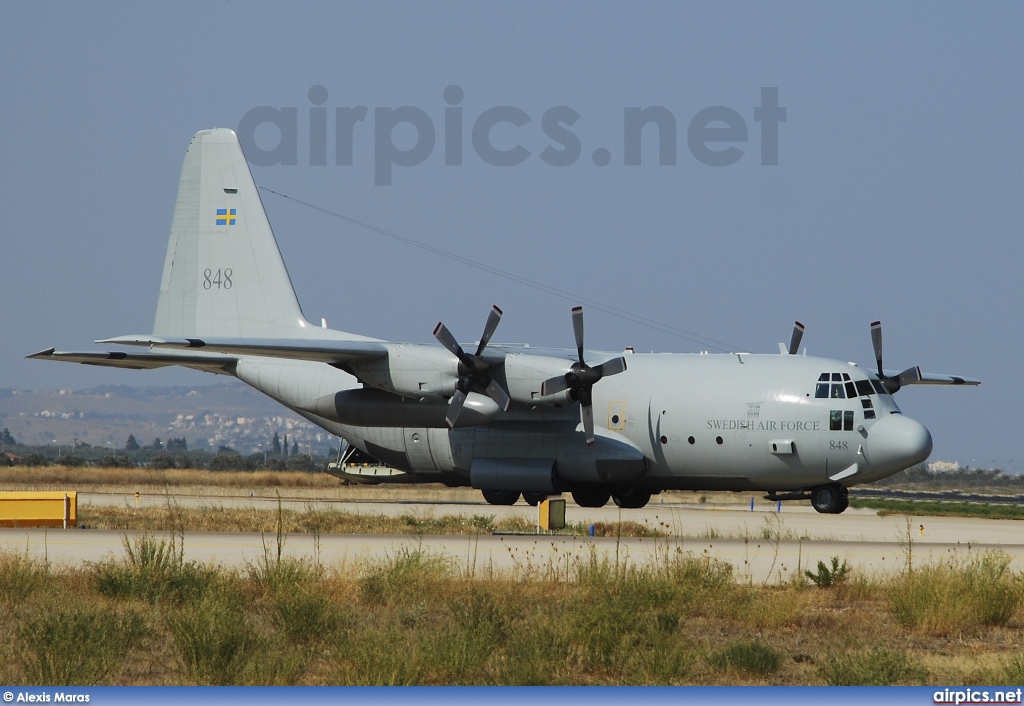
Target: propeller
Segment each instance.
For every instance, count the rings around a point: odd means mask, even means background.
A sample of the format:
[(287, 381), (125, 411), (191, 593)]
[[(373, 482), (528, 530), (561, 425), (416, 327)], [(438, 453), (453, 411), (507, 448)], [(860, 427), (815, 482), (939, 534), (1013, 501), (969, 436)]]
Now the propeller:
[(439, 322), (432, 333), (442, 345), (459, 359), (459, 378), (446, 415), (446, 423), (449, 429), (453, 428), (469, 393), (475, 386), (483, 387), (486, 394), (499, 405), (502, 411), (508, 411), (512, 400), (498, 382), (491, 378), (491, 370), (495, 363), (484, 359), (483, 353), (499, 323), (502, 315), (501, 309), (494, 304), (489, 314), (475, 354), (468, 355), (444, 324)]
[(800, 321), (795, 321), (794, 328), (789, 348), (789, 355), (796, 355), (804, 333), (805, 327)]
[(902, 386), (919, 382), (923, 379), (919, 366), (914, 366), (903, 371), (895, 376), (888, 376), (883, 373), (882, 356), (882, 334), (880, 321), (876, 321), (871, 324), (871, 333), (872, 343), (877, 364), (877, 374), (880, 381), (890, 394), (897, 392)]
[(626, 370), (626, 360), (622, 357), (614, 358), (596, 366), (589, 366), (584, 359), (584, 333), (583, 310), (580, 305), (572, 308), (572, 320), (579, 361), (573, 363), (569, 372), (543, 381), (541, 388), (541, 396), (547, 396), (569, 389), (571, 398), (581, 403), (581, 416), (588, 445), (594, 445), (594, 424), (592, 392), (593, 385), (606, 376), (617, 374)]

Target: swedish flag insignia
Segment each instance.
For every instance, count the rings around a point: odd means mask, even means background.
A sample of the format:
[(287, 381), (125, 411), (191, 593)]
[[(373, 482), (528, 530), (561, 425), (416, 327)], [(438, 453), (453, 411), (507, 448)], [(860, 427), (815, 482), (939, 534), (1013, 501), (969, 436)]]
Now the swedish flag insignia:
[(220, 208), (216, 210), (216, 226), (232, 226), (236, 224), (236, 209)]

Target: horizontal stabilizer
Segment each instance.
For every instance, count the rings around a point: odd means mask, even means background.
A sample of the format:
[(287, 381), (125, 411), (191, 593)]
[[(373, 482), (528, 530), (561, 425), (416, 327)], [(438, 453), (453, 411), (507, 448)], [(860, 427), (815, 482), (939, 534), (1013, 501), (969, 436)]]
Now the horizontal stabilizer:
[(201, 349), (205, 352), (268, 357), (334, 363), (357, 363), (387, 357), (388, 349), (384, 343), (371, 340), (328, 340), (221, 338), (164, 338), (148, 335), (131, 335), (96, 341), (101, 344), (129, 345), (165, 349)]
[(178, 365), (210, 373), (230, 375), (237, 358), (215, 353), (180, 353), (173, 351), (161, 353), (91, 352), (62, 352), (51, 348), (25, 357), (30, 359), (51, 360), (66, 362), (75, 362), (90, 365), (131, 369), (153, 369)]

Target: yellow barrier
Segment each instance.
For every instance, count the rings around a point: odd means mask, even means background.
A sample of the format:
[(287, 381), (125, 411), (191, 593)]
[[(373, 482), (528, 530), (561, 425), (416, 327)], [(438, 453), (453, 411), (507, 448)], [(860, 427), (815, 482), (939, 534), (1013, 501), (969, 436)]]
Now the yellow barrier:
[(539, 525), (542, 530), (549, 531), (565, 528), (565, 513), (566, 501), (561, 498), (549, 498), (542, 501), (539, 505)]
[(0, 527), (38, 527), (42, 526), (73, 527), (77, 524), (77, 491), (52, 491), (48, 492), (0, 492)]

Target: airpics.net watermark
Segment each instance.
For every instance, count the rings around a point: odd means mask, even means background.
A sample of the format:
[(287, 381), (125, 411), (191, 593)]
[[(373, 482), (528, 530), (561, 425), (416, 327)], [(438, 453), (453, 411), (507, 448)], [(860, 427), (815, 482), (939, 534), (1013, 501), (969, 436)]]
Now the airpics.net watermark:
[[(329, 130), (328, 90), (317, 84), (308, 90), (308, 165), (325, 167), (328, 163), (328, 135), (333, 133), (335, 166), (354, 166), (357, 137), (368, 138), (372, 120), (372, 148), (375, 185), (392, 185), (394, 167), (412, 168), (425, 162), (437, 147), (438, 131), (429, 113), (416, 106), (374, 107), (362, 106), (334, 107), (333, 130)], [(487, 108), (474, 118), (463, 114), (464, 89), (450, 84), (443, 92), (442, 140), (445, 166), (464, 165), (467, 126), (472, 153), (483, 163), (497, 167), (520, 166), (534, 155), (520, 143), (534, 137), (519, 130), (529, 130), (534, 117), (519, 107), (504, 105)], [(255, 166), (299, 165), (299, 107), (258, 106), (244, 113), (236, 131), (249, 162)], [(686, 145), (694, 160), (711, 167), (731, 166), (743, 158), (746, 152), (738, 146), (748, 142), (748, 124), (741, 112), (725, 106), (708, 106), (696, 112), (686, 126)], [(658, 165), (677, 165), (677, 120), (673, 112), (664, 106), (624, 107), (622, 113), (622, 165), (642, 166), (643, 138), (657, 139)], [(540, 118), (540, 128), (549, 143), (536, 155), (550, 167), (566, 167), (577, 163), (584, 151), (580, 137), (571, 129), (582, 117), (573, 107), (561, 105), (548, 108)], [(778, 87), (761, 87), (760, 104), (752, 108), (752, 120), (760, 125), (760, 165), (774, 166), (779, 164), (779, 124), (786, 121), (786, 108), (778, 105)], [(609, 166), (614, 156), (610, 148), (598, 147), (589, 152), (592, 163), (599, 167)], [(276, 145), (268, 149), (257, 142), (257, 132), (266, 135), (276, 130)]]

